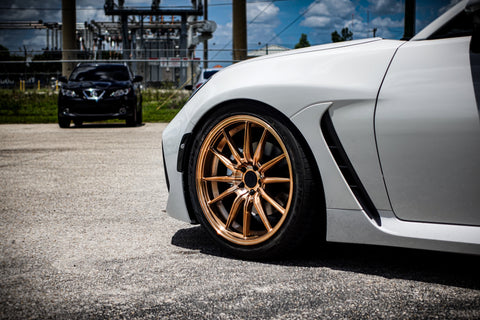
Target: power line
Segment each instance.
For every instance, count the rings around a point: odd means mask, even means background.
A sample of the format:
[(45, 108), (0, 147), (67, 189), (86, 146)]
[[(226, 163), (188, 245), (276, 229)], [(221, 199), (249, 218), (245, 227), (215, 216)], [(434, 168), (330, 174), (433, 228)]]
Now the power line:
[[(224, 2), (222, 3), (209, 3), (209, 7), (214, 6), (231, 6), (232, 4), (232, 2)], [(270, 1), (272, 0), (253, 0), (251, 1), (247, 1), (248, 4), (257, 3), (271, 2)], [(287, 0), (274, 0), (275, 2), (280, 1), (289, 1)]]
[[(61, 8), (50, 8), (40, 7), (42, 8), (34, 7), (0, 7), (0, 10), (27, 10), (46, 11), (60, 11), (63, 9)], [(104, 10), (103, 6), (102, 8), (76, 8), (77, 11), (83, 11), (100, 10)]]
[[(63, 9), (60, 7), (54, 7), (50, 8), (44, 7), (0, 7), (0, 10), (31, 10), (52, 11), (56, 11)], [(99, 7), (87, 8), (77, 7), (76, 10), (79, 11), (103, 10), (104, 10), (104, 7)], [(190, 8), (189, 6), (181, 5), (166, 5), (161, 7), (166, 9), (173, 8), (171, 9), (179, 8)], [(209, 3), (209, 7), (216, 6), (231, 6), (233, 2), (225, 2), (221, 3)], [(246, 2), (250, 4), (255, 3), (263, 3), (272, 1), (270, 0), (253, 0)], [(148, 6), (135, 6), (135, 8), (151, 8)], [(276, 1), (289, 1), (287, 0), (273, 0)]]
[[(296, 18), (283, 29), (277, 34), (268, 41), (267, 43), (269, 43), (276, 39), (278, 37), (285, 31), (289, 28), (300, 19), (314, 7), (314, 5), (312, 5), (303, 12)], [(313, 3), (317, 3), (319, 1), (317, 0)]]
[[(266, 11), (266, 9), (270, 7), (273, 3), (277, 1), (282, 1), (280, 0), (270, 0), (271, 2), (258, 14), (249, 22), (248, 21), (248, 25), (252, 24), (260, 15)], [(220, 50), (222, 51), (218, 51), (213, 58), (214, 58), (228, 46), (232, 43), (232, 40), (231, 40)], [(259, 0), (258, 2), (260, 2)]]

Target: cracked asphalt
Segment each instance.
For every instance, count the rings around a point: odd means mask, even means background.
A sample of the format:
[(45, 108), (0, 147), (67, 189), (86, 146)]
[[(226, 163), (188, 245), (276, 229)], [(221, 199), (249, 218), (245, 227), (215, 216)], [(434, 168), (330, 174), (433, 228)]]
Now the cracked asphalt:
[(19, 125), (0, 125), (0, 318), (5, 319), (480, 319), (480, 258), (475, 256), (348, 244), (311, 245), (306, 252), (287, 260), (256, 262), (238, 260), (223, 254), (200, 228), (169, 218), (165, 212), (167, 193), (161, 157), (161, 136), (166, 124), (148, 123), (140, 127), (128, 128), (123, 125), (109, 124), (86, 125), (80, 128), (61, 129), (55, 124)]

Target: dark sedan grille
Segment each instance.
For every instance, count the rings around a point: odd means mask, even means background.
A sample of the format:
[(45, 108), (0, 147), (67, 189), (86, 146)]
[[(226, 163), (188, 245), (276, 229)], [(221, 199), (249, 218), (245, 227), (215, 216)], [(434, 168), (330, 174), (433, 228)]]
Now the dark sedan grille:
[(83, 100), (83, 101), (70, 102), (68, 105), (70, 112), (76, 114), (80, 115), (85, 114), (85, 115), (92, 114), (110, 114), (119, 113), (119, 109), (123, 107), (129, 108), (124, 104), (117, 100), (108, 101), (104, 100), (100, 103), (93, 101), (87, 101)]
[(104, 95), (105, 94), (105, 90), (97, 89), (87, 89), (83, 91), (83, 93), (86, 99), (91, 100), (99, 101)]

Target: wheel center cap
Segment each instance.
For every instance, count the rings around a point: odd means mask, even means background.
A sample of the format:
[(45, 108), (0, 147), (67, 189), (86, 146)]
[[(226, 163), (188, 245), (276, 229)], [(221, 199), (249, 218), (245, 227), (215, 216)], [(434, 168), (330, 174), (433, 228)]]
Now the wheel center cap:
[(250, 170), (245, 173), (243, 178), (245, 185), (249, 188), (254, 188), (257, 184), (258, 180), (257, 175), (255, 172)]

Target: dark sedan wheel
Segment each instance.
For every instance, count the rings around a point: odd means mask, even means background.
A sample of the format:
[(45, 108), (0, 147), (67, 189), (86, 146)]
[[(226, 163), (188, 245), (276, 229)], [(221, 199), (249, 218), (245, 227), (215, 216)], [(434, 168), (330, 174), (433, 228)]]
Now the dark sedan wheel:
[(58, 123), (60, 128), (69, 128), (70, 126), (71, 120), (66, 118), (60, 117), (58, 119)]
[(287, 252), (298, 246), (308, 234), (313, 222), (314, 215), (308, 204), (314, 190), (314, 180), (306, 154), (285, 123), (273, 116), (231, 109), (222, 111), (209, 117), (210, 121), (205, 125), (192, 145), (192, 156), (189, 163), (188, 184), (193, 205), (198, 219), (206, 228), (211, 236), (231, 253), (244, 258), (271, 258)]
[(140, 107), (137, 113), (137, 125), (142, 125), (143, 121), (143, 112), (142, 107)]
[(137, 112), (135, 111), (133, 111), (131, 116), (128, 116), (126, 119), (126, 126), (131, 127), (135, 127), (137, 124)]

